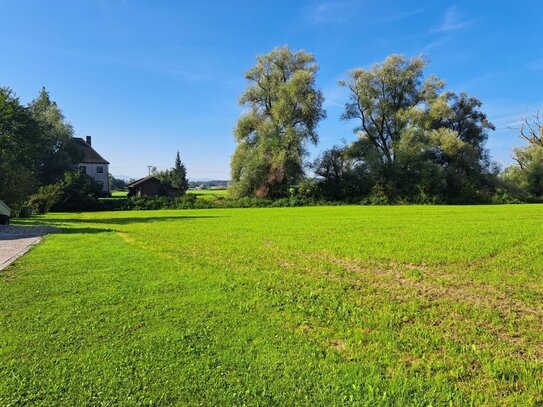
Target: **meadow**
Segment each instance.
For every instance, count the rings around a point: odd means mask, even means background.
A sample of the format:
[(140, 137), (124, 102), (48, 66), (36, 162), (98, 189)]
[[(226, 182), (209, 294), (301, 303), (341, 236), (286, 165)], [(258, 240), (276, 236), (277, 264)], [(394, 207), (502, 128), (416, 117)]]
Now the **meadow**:
[(193, 195), (200, 199), (212, 201), (222, 198), (228, 197), (228, 189), (205, 189), (199, 190), (195, 189), (191, 189), (187, 191), (187, 195)]
[(543, 403), (543, 209), (540, 205), (466, 206), (326, 207), (109, 212), (72, 214), (58, 213), (22, 220), (18, 224), (50, 224), (60, 228), (0, 275), (0, 405), (367, 405), (539, 405)]

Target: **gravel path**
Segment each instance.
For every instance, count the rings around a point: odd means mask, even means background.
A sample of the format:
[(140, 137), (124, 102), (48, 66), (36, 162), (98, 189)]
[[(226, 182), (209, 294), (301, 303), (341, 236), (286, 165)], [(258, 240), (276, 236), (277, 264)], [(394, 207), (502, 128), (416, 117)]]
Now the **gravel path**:
[(55, 228), (46, 226), (0, 226), (0, 272), (20, 257), (30, 250), (32, 246), (40, 242), (43, 236), (56, 230)]

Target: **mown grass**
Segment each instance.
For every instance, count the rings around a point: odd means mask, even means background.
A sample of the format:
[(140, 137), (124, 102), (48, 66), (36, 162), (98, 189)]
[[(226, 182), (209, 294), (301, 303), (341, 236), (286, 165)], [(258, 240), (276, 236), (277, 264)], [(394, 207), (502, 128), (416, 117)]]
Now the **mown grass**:
[(111, 193), (111, 197), (118, 198), (122, 198), (127, 197), (128, 193), (128, 191), (112, 191)]
[(535, 205), (460, 207), (330, 207), (50, 214), (23, 223), (57, 225), (62, 233), (52, 235), (0, 275), (0, 404), (87, 405), (350, 405), (541, 405), (543, 401), (543, 207)]
[(194, 195), (199, 199), (213, 201), (222, 198), (226, 198), (228, 195), (228, 189), (216, 189), (198, 190), (192, 189), (187, 191), (187, 195)]

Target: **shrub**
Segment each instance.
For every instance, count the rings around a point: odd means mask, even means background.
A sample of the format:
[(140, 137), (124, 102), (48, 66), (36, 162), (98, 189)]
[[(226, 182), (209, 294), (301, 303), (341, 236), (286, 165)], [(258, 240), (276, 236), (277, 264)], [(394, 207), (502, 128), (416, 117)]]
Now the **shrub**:
[(28, 205), (32, 210), (32, 212), (36, 212), (42, 214), (49, 212), (50, 209), (59, 202), (62, 193), (60, 183), (55, 183), (57, 184), (48, 185), (40, 188), (37, 193), (30, 196), (28, 200)]
[(385, 187), (381, 184), (377, 184), (372, 188), (371, 193), (368, 199), (368, 203), (374, 205), (386, 205), (390, 204), (390, 201), (386, 193), (386, 191)]
[(63, 212), (78, 211), (93, 211), (99, 209), (99, 203), (98, 198), (102, 192), (102, 187), (91, 178), (78, 171), (76, 172), (66, 172), (61, 180), (54, 184), (48, 185), (40, 188), (37, 193), (31, 196), (27, 202), (34, 212), (45, 213), (49, 211)]

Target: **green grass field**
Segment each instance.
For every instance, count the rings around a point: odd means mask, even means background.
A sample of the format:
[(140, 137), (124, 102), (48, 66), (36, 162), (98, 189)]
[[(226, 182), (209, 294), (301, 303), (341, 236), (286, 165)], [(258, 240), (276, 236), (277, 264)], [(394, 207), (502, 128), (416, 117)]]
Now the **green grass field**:
[(127, 196), (128, 194), (128, 192), (126, 191), (112, 191), (111, 193), (111, 197), (118, 198), (123, 198)]
[(0, 405), (296, 405), (543, 405), (543, 205), (462, 207), (438, 206), (364, 207), (329, 207), (53, 214), (19, 223), (57, 225), (63, 233), (53, 234), (0, 275)]
[(220, 198), (224, 198), (228, 196), (228, 190), (226, 189), (214, 189), (200, 190), (196, 190), (192, 189), (194, 190), (189, 190), (187, 191), (187, 195), (195, 195), (198, 199), (209, 200), (211, 201), (216, 200)]

